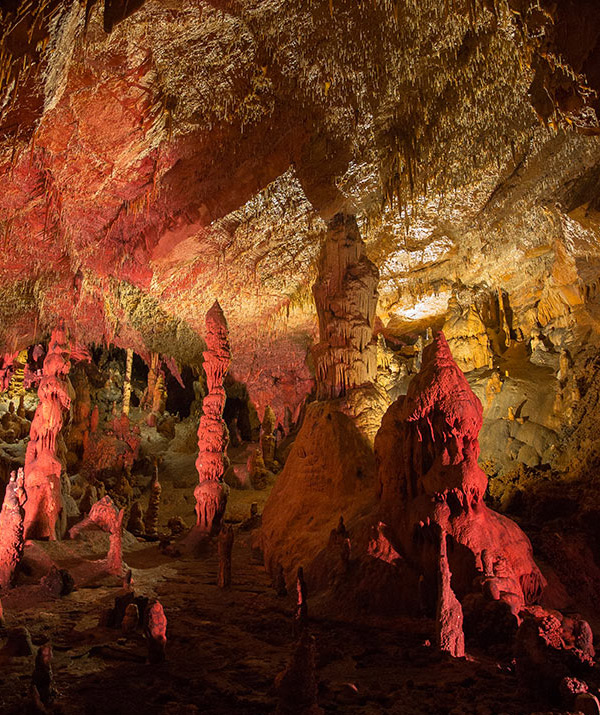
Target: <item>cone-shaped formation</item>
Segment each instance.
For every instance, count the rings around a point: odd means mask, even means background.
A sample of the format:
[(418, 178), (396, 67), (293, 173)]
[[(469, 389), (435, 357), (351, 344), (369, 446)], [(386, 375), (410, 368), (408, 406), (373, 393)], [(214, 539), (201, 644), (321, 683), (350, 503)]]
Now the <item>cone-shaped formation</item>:
[(21, 467), (17, 475), (13, 472), (7, 485), (0, 515), (0, 591), (10, 587), (16, 568), (21, 558), (24, 545), (24, 510), (23, 506), (26, 498), (23, 486), (24, 479)]
[(327, 237), (320, 256), (318, 276), (313, 290), (319, 321), (320, 342), (314, 348), (318, 399), (332, 399), (345, 394), (348, 389), (369, 382), (374, 378), (377, 367), (377, 355), (376, 344), (372, 340), (376, 306), (378, 298), (377, 286), (379, 278), (378, 268), (365, 256), (365, 249), (354, 216), (338, 214), (329, 222)]
[(204, 365), (207, 381), (208, 393), (203, 401), (203, 411), (198, 430), (198, 441), (199, 453), (195, 464), (199, 475), (199, 483), (194, 492), (196, 501), (197, 529), (208, 534), (218, 532), (225, 509), (227, 497), (226, 486), (223, 482), (223, 476), (228, 466), (228, 461), (225, 452), (229, 437), (227, 427), (222, 417), (226, 398), (223, 381), (231, 360), (227, 321), (217, 300), (206, 315), (206, 338), (207, 349), (204, 353)]
[(453, 587), (459, 598), (471, 590), (474, 579), (483, 573), (482, 557), (485, 552), (498, 565), (503, 597), (512, 604), (522, 605), (538, 596), (545, 582), (533, 559), (531, 546), (527, 537), (515, 523), (489, 509), (483, 501), (488, 479), (477, 463), (479, 452), (478, 434), (482, 424), (482, 406), (454, 361), (444, 335), (440, 332), (424, 351), (422, 369), (412, 380), (406, 396), (401, 396), (387, 411), (375, 441), (381, 496), (382, 519), (387, 523), (396, 549), (417, 569), (435, 593), (438, 556), (436, 524), (443, 524), (449, 539), (455, 546), (449, 556)]
[(64, 414), (70, 407), (71, 400), (66, 376), (70, 368), (70, 344), (64, 327), (60, 326), (53, 331), (43, 366), (43, 374), (38, 391), (39, 403), (32, 422), (29, 442), (27, 446), (25, 461), (25, 486), (28, 498), (25, 507), (25, 538), (52, 539), (58, 538), (57, 529), (62, 508), (61, 487), (61, 478), (62, 466), (57, 454), (57, 438), (63, 425)]

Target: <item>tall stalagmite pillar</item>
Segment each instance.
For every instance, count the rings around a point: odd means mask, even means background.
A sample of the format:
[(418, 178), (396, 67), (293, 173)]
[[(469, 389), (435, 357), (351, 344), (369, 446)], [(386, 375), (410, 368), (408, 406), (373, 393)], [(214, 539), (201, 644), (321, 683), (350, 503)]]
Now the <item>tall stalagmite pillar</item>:
[(354, 215), (337, 214), (328, 224), (328, 235), (321, 252), (317, 279), (312, 289), (318, 314), (320, 342), (314, 347), (318, 399), (333, 399), (346, 394), (347, 390), (373, 380), (377, 369), (377, 350), (372, 338), (378, 296), (377, 287), (379, 277), (378, 268), (365, 256), (365, 249)]
[(60, 325), (53, 331), (43, 365), (43, 374), (38, 391), (39, 403), (32, 422), (25, 458), (25, 490), (27, 494), (24, 529), (26, 539), (56, 539), (59, 516), (62, 509), (61, 484), (62, 465), (57, 456), (56, 441), (62, 427), (64, 414), (70, 407), (71, 400), (69, 395), (67, 377), (70, 367), (70, 345), (64, 326)]
[(122, 410), (123, 414), (128, 415), (130, 410), (131, 388), (132, 390), (131, 382), (133, 358), (133, 348), (128, 348), (126, 352), (126, 362), (123, 389), (123, 403)]
[(198, 430), (198, 441), (199, 453), (195, 464), (199, 475), (199, 483), (195, 490), (197, 525), (196, 529), (202, 533), (213, 534), (219, 531), (227, 500), (227, 487), (223, 482), (223, 476), (228, 466), (228, 460), (225, 452), (229, 439), (228, 429), (222, 417), (226, 396), (223, 384), (223, 379), (229, 367), (231, 359), (227, 321), (217, 300), (206, 315), (206, 338), (207, 350), (203, 353), (208, 392), (203, 401), (203, 411)]

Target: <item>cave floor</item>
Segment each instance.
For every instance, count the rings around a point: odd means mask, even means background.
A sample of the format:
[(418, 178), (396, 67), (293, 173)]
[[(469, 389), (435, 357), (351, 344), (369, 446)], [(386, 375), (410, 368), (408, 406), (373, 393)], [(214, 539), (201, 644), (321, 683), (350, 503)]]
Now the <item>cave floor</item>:
[[(252, 532), (237, 530), (233, 556), (233, 586), (223, 591), (215, 585), (218, 564), (214, 543), (201, 558), (166, 556), (156, 544), (145, 544), (125, 554), (126, 563), (132, 569), (136, 594), (160, 598), (168, 620), (167, 662), (159, 665), (145, 664), (146, 647), (141, 632), (127, 639), (118, 630), (99, 626), (99, 617), (122, 591), (114, 577), (82, 582), (73, 593), (63, 598), (49, 598), (39, 585), (19, 586), (3, 599), (7, 628), (27, 626), (36, 645), (50, 639), (54, 648), (54, 676), (58, 692), (53, 713), (88, 715), (204, 713), (210, 714), (241, 713), (260, 715), (276, 710), (277, 699), (272, 684), (293, 653), (292, 625), (293, 597), (278, 598), (251, 544)], [(316, 639), (320, 705), (327, 713), (464, 714), (533, 713), (545, 708), (520, 696), (514, 674), (491, 658), (474, 656), (460, 661), (444, 657), (428, 644), (434, 632), (431, 620), (344, 621), (342, 612), (336, 621), (311, 612), (310, 628)], [(8, 658), (0, 652), (0, 712), (6, 715), (25, 713), (34, 656)]]

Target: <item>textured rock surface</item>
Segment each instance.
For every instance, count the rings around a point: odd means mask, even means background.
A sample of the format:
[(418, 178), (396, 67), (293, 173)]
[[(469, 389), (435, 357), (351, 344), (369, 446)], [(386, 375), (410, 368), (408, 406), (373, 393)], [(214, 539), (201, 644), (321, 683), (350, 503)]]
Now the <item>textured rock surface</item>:
[(311, 404), (308, 408), (304, 421), (284, 467), (277, 479), (262, 515), (261, 544), (266, 565), (273, 575), (279, 563), (283, 565), (289, 578), (302, 563), (307, 564), (326, 546), (331, 530), (336, 526), (341, 512), (347, 521), (366, 511), (373, 504), (375, 468), (372, 451), (366, 439), (350, 419), (328, 402)]
[(57, 444), (65, 413), (70, 407), (71, 399), (67, 377), (70, 367), (70, 344), (63, 325), (54, 329), (44, 361), (43, 374), (38, 391), (39, 403), (32, 423), (25, 461), (25, 488), (27, 495), (24, 530), (26, 538), (38, 538), (53, 539), (60, 538), (64, 532), (66, 524), (66, 515), (62, 514), (63, 506), (61, 491), (61, 475), (63, 467), (58, 454)]
[(319, 341), (314, 349), (317, 395), (318, 399), (332, 399), (345, 395), (350, 389), (372, 381), (375, 376), (377, 361), (376, 345), (373, 341), (373, 330), (377, 298), (378, 269), (368, 258), (354, 216), (338, 214), (328, 223), (326, 239), (320, 256), (318, 274), (313, 290), (319, 322)]
[(429, 582), (436, 573), (436, 555), (428, 536), (429, 524), (444, 519), (449, 537), (456, 545), (449, 557), (454, 589), (460, 598), (470, 591), (478, 571), (483, 573), (482, 553), (488, 550), (503, 579), (503, 590), (522, 605), (539, 597), (545, 582), (534, 561), (530, 541), (515, 523), (489, 509), (483, 500), (488, 479), (477, 463), (479, 454), (478, 435), (482, 422), (482, 406), (454, 361), (444, 335), (440, 332), (423, 352), (423, 368), (410, 384), (407, 395), (399, 398), (386, 413), (375, 441), (383, 521), (388, 525), (394, 547), (410, 561)]
[(204, 353), (204, 368), (206, 373), (208, 392), (203, 401), (203, 413), (198, 430), (198, 446), (199, 452), (196, 465), (200, 481), (194, 492), (196, 502), (197, 528), (200, 532), (209, 534), (218, 532), (225, 509), (227, 497), (227, 487), (222, 480), (229, 464), (226, 452), (229, 436), (228, 430), (222, 416), (226, 397), (223, 385), (223, 379), (229, 367), (231, 355), (228, 337), (228, 327), (220, 304), (216, 301), (206, 316), (206, 339), (207, 349)]

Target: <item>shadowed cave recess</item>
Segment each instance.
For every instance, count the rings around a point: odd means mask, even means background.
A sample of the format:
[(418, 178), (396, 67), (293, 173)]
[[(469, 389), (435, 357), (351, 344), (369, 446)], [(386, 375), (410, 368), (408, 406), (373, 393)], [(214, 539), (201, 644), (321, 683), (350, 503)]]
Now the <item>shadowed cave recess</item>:
[(0, 0), (0, 714), (5, 715), (383, 714), (396, 715), (600, 715), (600, 429), (600, 2), (589, 0)]

